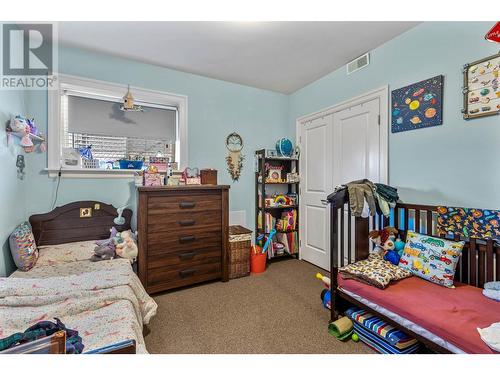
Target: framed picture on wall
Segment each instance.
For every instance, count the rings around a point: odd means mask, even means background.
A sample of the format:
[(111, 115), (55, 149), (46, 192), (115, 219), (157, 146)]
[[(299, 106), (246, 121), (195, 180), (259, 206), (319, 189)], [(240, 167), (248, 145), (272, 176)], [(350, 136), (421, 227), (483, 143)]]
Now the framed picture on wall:
[(462, 108), (463, 118), (467, 120), (475, 118), (500, 114), (500, 93), (499, 84), (500, 62), (500, 53), (471, 63), (464, 65), (463, 72), (464, 77), (463, 98), (464, 107)]
[(443, 89), (444, 77), (439, 75), (392, 91), (391, 94), (391, 129), (392, 133), (400, 132), (442, 125), (443, 117)]

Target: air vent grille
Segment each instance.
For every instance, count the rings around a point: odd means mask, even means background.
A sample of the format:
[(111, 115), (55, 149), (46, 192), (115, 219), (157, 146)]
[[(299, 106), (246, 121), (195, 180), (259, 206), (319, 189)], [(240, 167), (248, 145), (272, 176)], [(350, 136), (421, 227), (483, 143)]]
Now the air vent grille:
[(363, 55), (350, 62), (346, 65), (347, 69), (347, 73), (348, 75), (353, 73), (365, 67), (369, 64), (369, 53), (367, 53)]

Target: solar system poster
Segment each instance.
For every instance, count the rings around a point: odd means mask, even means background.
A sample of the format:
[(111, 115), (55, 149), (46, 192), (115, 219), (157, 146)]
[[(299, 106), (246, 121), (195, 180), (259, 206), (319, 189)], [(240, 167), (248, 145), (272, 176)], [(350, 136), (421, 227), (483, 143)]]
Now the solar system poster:
[(391, 94), (391, 129), (392, 133), (400, 132), (442, 125), (443, 76), (441, 75), (392, 91)]

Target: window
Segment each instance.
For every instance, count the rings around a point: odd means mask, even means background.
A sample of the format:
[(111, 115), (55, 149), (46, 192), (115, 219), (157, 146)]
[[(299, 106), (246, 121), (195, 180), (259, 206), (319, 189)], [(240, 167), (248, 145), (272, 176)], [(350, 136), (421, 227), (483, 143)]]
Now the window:
[[(125, 170), (117, 170), (120, 160), (142, 160), (148, 162), (150, 157), (161, 155), (176, 163), (180, 169), (187, 165), (186, 119), (187, 97), (142, 89), (130, 88), (136, 103), (142, 107), (143, 111), (121, 111), (122, 99), (127, 90), (125, 86), (67, 76), (59, 76), (59, 90), (49, 93), (49, 175), (62, 170), (63, 174), (79, 176), (84, 175), (115, 176), (130, 175), (131, 171)], [(69, 166), (64, 156), (69, 151), (82, 149), (91, 146), (93, 161), (84, 160), (76, 166)]]

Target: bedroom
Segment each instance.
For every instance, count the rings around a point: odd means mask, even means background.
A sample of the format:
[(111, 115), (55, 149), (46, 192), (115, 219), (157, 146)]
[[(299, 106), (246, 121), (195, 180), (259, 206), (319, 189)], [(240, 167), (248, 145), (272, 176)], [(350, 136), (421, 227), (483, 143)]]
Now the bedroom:
[[(499, 48), (493, 15), (472, 21), (403, 21), (387, 22), (384, 14), (354, 22), (356, 15), (346, 14), (344, 21), (300, 22), (265, 22), (276, 17), (270, 11), (261, 22), (238, 22), (242, 16), (226, 15), (226, 22), (123, 21), (135, 19), (131, 13), (113, 21), (97, 22), (89, 13), (79, 21), (66, 21), (68, 14), (58, 16), (59, 22), (2, 22), (4, 59), (0, 95), (0, 160), (5, 167), (0, 188), (3, 198), (0, 216), (1, 340), (44, 321), (56, 325), (55, 316), (67, 327), (65, 351), (170, 354), (368, 354), (383, 351), (372, 338), (347, 311), (354, 306), (393, 326), (416, 353), (495, 353), (494, 344), (485, 341), (500, 320), (499, 303), (485, 295), (496, 294), (499, 268), (498, 227), (490, 217), (485, 229), (478, 217), (499, 214), (497, 163), (491, 151), (499, 139), (497, 108)], [(443, 309), (455, 309), (456, 289), (471, 293), (460, 319), (473, 321), (459, 334), (430, 313), (420, 320), (408, 306), (419, 307), (415, 300), (394, 306), (382, 298), (406, 286), (447, 297)], [(349, 264), (370, 258), (378, 247), (386, 257), (399, 238), (403, 246), (393, 267), (406, 278), (381, 288), (365, 287)], [(428, 248), (421, 235), (449, 246), (433, 260), (416, 251), (412, 243)], [(355, 186), (347, 183), (363, 178), (383, 184)], [(392, 187), (397, 189), (396, 198), (377, 199)], [(467, 223), (468, 232), (452, 233), (452, 219), (459, 230)], [(368, 196), (374, 197), (380, 212), (370, 208)], [(353, 191), (362, 191), (357, 211)], [(23, 350), (22, 346), (4, 342), (8, 349)], [(51, 74), (35, 66), (51, 64)], [(461, 244), (460, 256), (453, 256), (455, 244)], [(345, 274), (359, 279), (341, 283)], [(466, 313), (471, 304), (478, 306), (471, 316)], [(31, 75), (44, 78), (29, 85)], [(317, 280), (316, 273), (334, 279)], [(399, 233), (381, 230), (393, 226)], [(464, 93), (464, 81), (472, 86)], [(408, 320), (417, 326), (408, 330)]]

